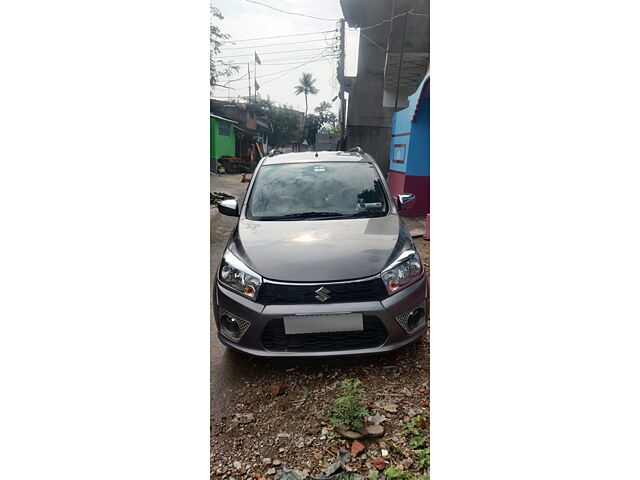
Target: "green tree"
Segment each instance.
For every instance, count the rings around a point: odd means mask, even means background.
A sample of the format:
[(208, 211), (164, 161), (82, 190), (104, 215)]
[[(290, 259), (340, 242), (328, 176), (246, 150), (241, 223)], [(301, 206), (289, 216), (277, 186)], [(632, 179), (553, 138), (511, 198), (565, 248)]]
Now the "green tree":
[(336, 128), (337, 124), (337, 118), (336, 114), (332, 110), (332, 104), (326, 101), (322, 101), (314, 110), (317, 115), (320, 126), (319, 130), (325, 133), (331, 133)]
[(315, 86), (316, 79), (314, 79), (311, 73), (303, 73), (300, 79), (298, 85), (294, 86), (294, 91), (295, 95), (304, 94), (305, 98), (305, 119), (308, 111), (308, 95), (316, 95), (319, 91)]
[(218, 8), (211, 6), (210, 9), (211, 13), (210, 26), (210, 86), (212, 87), (218, 84), (219, 78), (231, 76), (239, 71), (239, 67), (222, 59), (217, 58), (220, 54), (220, 49), (224, 42), (231, 37), (227, 34), (222, 32), (215, 21), (225, 19)]
[(254, 105), (256, 109), (256, 116), (267, 117), (270, 121), (270, 117), (275, 108), (277, 108), (275, 103), (268, 96), (266, 99), (259, 96), (255, 98), (244, 97), (245, 101)]
[(255, 107), (256, 111), (256, 116), (266, 120), (270, 125), (273, 131), (271, 131), (269, 144), (275, 148), (294, 144), (298, 142), (302, 133), (299, 122), (299, 113), (294, 110), (291, 106), (284, 104), (279, 105), (272, 101), (269, 97), (265, 98), (259, 96), (255, 98), (244, 97), (244, 101)]
[(271, 112), (270, 119), (273, 130), (272, 139), (271, 143), (276, 147), (279, 147), (295, 143), (299, 140), (302, 133), (299, 123), (299, 116), (289, 105), (282, 105), (279, 107), (275, 107)]

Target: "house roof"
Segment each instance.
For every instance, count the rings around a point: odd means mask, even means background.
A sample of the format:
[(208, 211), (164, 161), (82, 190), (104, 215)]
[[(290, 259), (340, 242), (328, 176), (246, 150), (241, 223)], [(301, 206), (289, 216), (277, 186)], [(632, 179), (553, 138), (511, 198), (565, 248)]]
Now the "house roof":
[(256, 121), (257, 125), (265, 129), (267, 129), (270, 131), (271, 131), (271, 127), (268, 121), (260, 119), (261, 118), (256, 118)]
[(238, 122), (221, 116), (210, 113), (210, 117), (213, 117), (230, 123), (237, 124), (238, 124)]

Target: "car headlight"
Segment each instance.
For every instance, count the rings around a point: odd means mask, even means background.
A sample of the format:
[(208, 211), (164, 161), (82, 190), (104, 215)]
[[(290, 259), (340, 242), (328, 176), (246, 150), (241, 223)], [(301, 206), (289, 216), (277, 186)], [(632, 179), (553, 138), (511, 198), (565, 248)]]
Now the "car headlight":
[(387, 289), (389, 295), (396, 293), (409, 285), (422, 276), (423, 272), (423, 267), (422, 262), (416, 250), (410, 249), (402, 253), (387, 269), (382, 272), (381, 277)]
[(231, 251), (227, 250), (224, 255), (221, 263), (218, 280), (227, 287), (255, 301), (258, 294), (259, 289), (262, 283), (262, 279), (259, 275), (244, 264), (239, 258), (234, 255)]

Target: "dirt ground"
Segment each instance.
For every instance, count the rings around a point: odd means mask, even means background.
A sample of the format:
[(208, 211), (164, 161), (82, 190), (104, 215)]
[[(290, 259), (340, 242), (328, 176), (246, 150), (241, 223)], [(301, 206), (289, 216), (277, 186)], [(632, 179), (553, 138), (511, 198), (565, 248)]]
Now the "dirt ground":
[[(300, 470), (305, 475), (318, 475), (333, 462), (340, 447), (350, 449), (351, 445), (337, 436), (323, 414), (337, 395), (339, 381), (356, 377), (363, 382), (371, 414), (384, 416), (385, 433), (382, 439), (362, 440), (366, 450), (347, 464), (347, 469), (367, 476), (373, 468), (371, 459), (382, 455), (389, 466), (402, 464), (406, 470), (414, 470), (415, 462), (404, 434), (404, 425), (417, 414), (429, 415), (429, 334), (399, 352), (378, 356), (331, 359), (264, 359), (240, 355), (224, 349), (215, 338), (215, 327), (212, 323), (211, 405), (212, 409), (211, 432), (211, 477), (225, 479), (271, 478), (283, 467)], [(212, 275), (215, 270), (228, 236), (235, 224), (228, 218), (221, 220), (218, 212), (212, 212)], [(247, 184), (239, 184), (239, 177), (212, 175), (211, 191), (228, 191), (232, 188), (240, 195)], [(421, 237), (414, 239), (429, 274), (429, 242)], [(285, 385), (284, 394), (273, 395), (272, 385)]]

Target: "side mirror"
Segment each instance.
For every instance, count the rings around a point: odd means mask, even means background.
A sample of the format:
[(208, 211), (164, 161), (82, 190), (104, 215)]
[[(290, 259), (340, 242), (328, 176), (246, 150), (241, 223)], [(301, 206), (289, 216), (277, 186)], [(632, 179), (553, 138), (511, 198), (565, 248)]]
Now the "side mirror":
[(403, 210), (411, 208), (415, 203), (415, 195), (410, 193), (401, 193), (403, 194), (398, 194), (397, 199), (397, 206), (398, 210)]
[(239, 215), (238, 207), (236, 199), (228, 199), (221, 201), (218, 205), (218, 211), (224, 215), (238, 217)]

